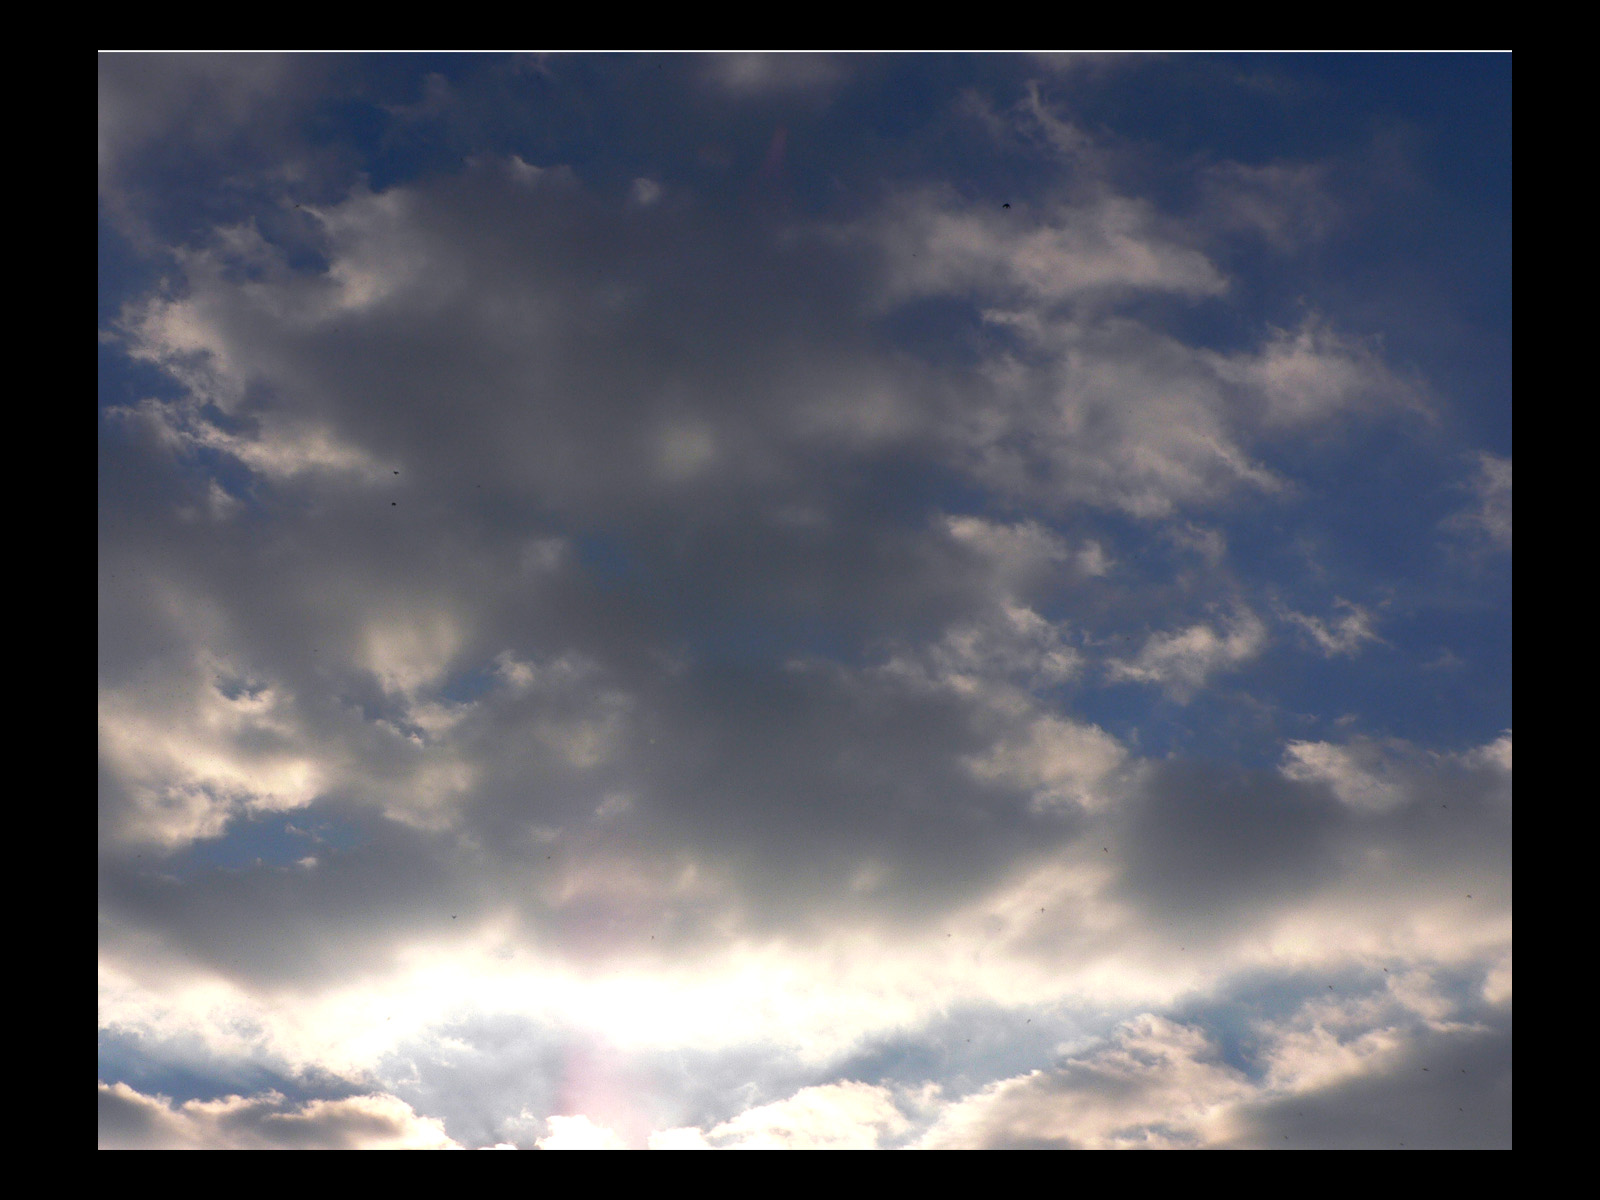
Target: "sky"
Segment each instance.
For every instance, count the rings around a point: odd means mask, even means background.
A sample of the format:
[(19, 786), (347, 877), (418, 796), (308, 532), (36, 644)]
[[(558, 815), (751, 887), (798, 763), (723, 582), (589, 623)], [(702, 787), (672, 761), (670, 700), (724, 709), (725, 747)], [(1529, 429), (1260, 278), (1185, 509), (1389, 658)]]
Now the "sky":
[(98, 1087), (101, 1148), (783, 1149), (1511, 1147), (1511, 56), (1007, 54), (100, 55), (98, 61)]

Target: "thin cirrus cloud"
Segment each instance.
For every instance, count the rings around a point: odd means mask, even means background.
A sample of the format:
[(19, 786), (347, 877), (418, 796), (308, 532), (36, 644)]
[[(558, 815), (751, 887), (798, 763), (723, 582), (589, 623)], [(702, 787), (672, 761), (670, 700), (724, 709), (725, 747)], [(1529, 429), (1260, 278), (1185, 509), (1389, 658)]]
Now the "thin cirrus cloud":
[(1473, 494), (1474, 502), (1466, 508), (1450, 516), (1444, 523), (1447, 528), (1486, 545), (1491, 549), (1509, 551), (1512, 543), (1512, 459), (1483, 452), (1478, 457), (1478, 469), (1465, 485)]
[[(1470, 168), (1418, 185), (1434, 162), (1384, 133), (1409, 121), (1396, 63), (1356, 79), (1335, 63), (1273, 58), (797, 55), (101, 56), (101, 318), (99, 647), (100, 1145), (110, 1148), (830, 1148), (1510, 1146), (1510, 439), (1498, 325), (1484, 327), (1477, 370), (1438, 350), (1499, 302), (1509, 217), (1493, 181), (1510, 71), (1498, 58), (1419, 58), (1483, 136), (1434, 131)], [(1398, 194), (1448, 207), (1407, 264), (1393, 256)], [(1475, 293), (1426, 274), (1457, 242), (1482, 248)], [(1343, 113), (1313, 139), (1279, 109)], [(1364, 297), (1415, 290), (1406, 321)]]

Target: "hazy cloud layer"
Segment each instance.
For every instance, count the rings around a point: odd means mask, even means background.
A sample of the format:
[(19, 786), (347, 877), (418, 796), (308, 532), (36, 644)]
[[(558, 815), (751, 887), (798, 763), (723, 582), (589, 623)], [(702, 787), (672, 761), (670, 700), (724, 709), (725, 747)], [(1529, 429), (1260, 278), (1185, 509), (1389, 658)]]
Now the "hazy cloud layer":
[[(101, 306), (99, 651), (100, 1139), (102, 1147), (728, 1148), (1510, 1145), (1511, 983), (1510, 443), (1500, 350), (1499, 201), (1372, 130), (1402, 123), (1387, 86), (1286, 59), (989, 56), (101, 56)], [(1373, 276), (1402, 231), (1378, 197), (1400, 190), (1442, 214), (1407, 268)], [(1442, 85), (1510, 100), (1507, 63), (1450, 58)], [(1475, 291), (1428, 274), (1465, 244), (1487, 246)], [(1452, 126), (1434, 134), (1494, 183), (1494, 117), (1467, 150)], [(1439, 349), (1485, 320), (1475, 372)], [(1302, 139), (1282, 112), (1355, 112)], [(1404, 315), (1372, 298), (1381, 281), (1417, 289)], [(1203, 95), (1224, 115), (1171, 125)]]

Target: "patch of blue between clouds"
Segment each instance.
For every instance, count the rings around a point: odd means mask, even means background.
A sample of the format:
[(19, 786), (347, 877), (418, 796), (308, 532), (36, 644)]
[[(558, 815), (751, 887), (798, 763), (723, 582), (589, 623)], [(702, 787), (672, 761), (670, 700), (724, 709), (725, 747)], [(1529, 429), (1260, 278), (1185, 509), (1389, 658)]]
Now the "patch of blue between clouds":
[(237, 870), (258, 867), (291, 867), (307, 857), (359, 848), (369, 840), (358, 825), (317, 813), (314, 808), (295, 812), (246, 815), (231, 822), (221, 837), (191, 842), (165, 862), (162, 869), (184, 876), (216, 870)]
[(178, 1105), (192, 1100), (213, 1101), (233, 1094), (251, 1096), (272, 1090), (281, 1094), (293, 1105), (319, 1099), (334, 1100), (369, 1092), (370, 1087), (317, 1070), (297, 1075), (248, 1058), (218, 1056), (207, 1050), (197, 1039), (154, 1040), (120, 1028), (102, 1029), (98, 1032), (98, 1067), (100, 1080), (108, 1084), (124, 1083), (146, 1095), (163, 1095)]

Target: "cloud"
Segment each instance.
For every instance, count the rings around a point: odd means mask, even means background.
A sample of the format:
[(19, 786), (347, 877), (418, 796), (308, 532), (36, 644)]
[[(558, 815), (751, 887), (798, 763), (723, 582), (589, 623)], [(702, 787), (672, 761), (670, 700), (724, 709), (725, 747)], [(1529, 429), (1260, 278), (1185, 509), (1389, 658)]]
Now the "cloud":
[(1059, 1068), (997, 1083), (948, 1110), (923, 1140), (924, 1148), (1030, 1148), (1087, 1149), (1200, 1147), (1224, 1134), (1226, 1107), (1250, 1091), (1244, 1074), (1218, 1061), (1215, 1049), (1201, 1032), (1148, 1014), (1120, 1027), (1113, 1044), (1098, 1052), (1077, 1058)]
[(1464, 1125), (1489, 1122), (1496, 1144), (1510, 1144), (1508, 1039), (1503, 1025), (1450, 1021), (1456, 1010), (1423, 977), (1393, 977), (1388, 992), (1311, 1001), (1281, 1020), (1257, 1021), (1251, 1032), (1252, 1070), (1228, 1061), (1222, 1046), (1202, 1028), (1145, 1013), (1122, 1023), (1103, 1045), (1066, 1054), (1057, 1065), (993, 1083), (944, 1107), (917, 1145), (934, 1149), (1139, 1149), (1371, 1147), (1461, 1145)]
[(1512, 458), (1502, 458), (1485, 452), (1478, 455), (1478, 471), (1469, 484), (1477, 499), (1474, 506), (1451, 516), (1445, 523), (1447, 528), (1481, 540), (1491, 548), (1510, 551), (1512, 543)]
[[(1436, 963), (1489, 980), (1509, 945), (1508, 907), (1490, 883), (1505, 844), (1497, 821), (1508, 744), (1416, 759), (1408, 804), (1422, 817), (1445, 795), (1451, 812), (1409, 830), (1373, 824), (1365, 811), (1344, 816), (1310, 781), (1278, 781), (1166, 765), (1127, 780), (1089, 838), (1058, 840), (1030, 874), (1011, 873), (929, 919), (875, 928), (864, 915), (902, 886), (903, 862), (877, 849), (885, 879), (840, 887), (846, 901), (816, 932), (778, 937), (752, 929), (736, 915), (774, 883), (711, 875), (716, 866), (652, 874), (639, 856), (590, 861), (550, 872), (563, 888), (540, 924), (542, 941), (566, 937), (552, 916), (601, 940), (603, 971), (571, 969), (514, 938), (502, 895), (544, 855), (471, 855), (455, 880), (426, 878), (427, 858), (407, 869), (393, 849), (366, 853), (368, 874), (353, 873), (355, 857), (333, 853), (327, 877), (254, 890), (245, 900), (264, 938), (290, 949), (275, 995), (287, 984), (301, 1000), (282, 1013), (254, 1002), (245, 976), (231, 1016), (214, 989), (177, 987), (171, 965), (148, 956), (102, 998), (102, 1019), (160, 1046), (179, 1020), (207, 1032), (256, 1026), (294, 1059), (323, 1063), (364, 1061), (361, 1039), (384, 1036), (390, 1015), (424, 1036), (407, 1045), (399, 1062), (482, 1079), (491, 1034), (479, 1027), (428, 1028), (433, 1015), (459, 1004), (514, 1014), (535, 994), (548, 1006), (540, 1038), (558, 1040), (506, 1076), (516, 1090), (568, 1076), (583, 1057), (558, 1048), (573, 1022), (631, 1038), (627, 1057), (576, 1077), (620, 1080), (663, 1045), (739, 1067), (749, 1040), (779, 1026), (821, 1071), (875, 1031), (902, 1029), (925, 1045), (953, 997), (1000, 1006), (1002, 1038), (1021, 1037), (1022, 1020), (1087, 1004), (1123, 1004), (1266, 974), (1278, 987), (1322, 989), (1325, 978), (1383, 987), (1379, 964)], [(650, 1131), (700, 1129), (709, 1145), (815, 1138), (898, 1144), (934, 1118), (864, 1084), (850, 1104), (826, 1091), (797, 1107), (708, 1120), (678, 1107), (644, 1111), (622, 1098), (610, 1114), (589, 1107), (589, 1125), (641, 1145)], [(196, 965), (240, 952), (261, 966), (256, 936), (220, 878), (187, 911), (163, 916), (169, 939), (187, 925)], [(336, 922), (325, 946), (283, 918), (297, 911), (366, 926), (366, 959), (351, 960)], [(502, 1124), (452, 1131), (464, 1145), (558, 1137), (574, 1131), (555, 1125), (526, 1139)], [(405, 956), (384, 963), (369, 910), (393, 922)], [(624, 950), (618, 931), (648, 949), (650, 927), (677, 968), (659, 975), (649, 949)], [(1151, 1144), (1188, 1144), (1199, 1133), (1166, 1127), (1136, 1133)], [(123, 883), (107, 910), (129, 922), (133, 897)], [(1472, 872), (1475, 900), (1449, 899), (1463, 871)], [(1437, 987), (1405, 1003), (1438, 1015)], [(421, 1112), (419, 1095), (400, 1077), (388, 1085)], [(323, 954), (333, 974), (318, 984), (306, 966)], [(1369, 1025), (1356, 1007), (1345, 1017), (1353, 1038)], [(461, 894), (461, 878), (477, 878), (483, 899)], [(388, 981), (380, 989), (346, 982), (352, 975)], [(704, 918), (716, 933), (707, 941), (694, 933)], [(1107, 1144), (1136, 1137), (1118, 1125)], [(1245, 1136), (1230, 1126), (1205, 1137)], [(180, 895), (167, 883), (165, 906)]]
[(704, 1139), (717, 1149), (874, 1149), (910, 1127), (887, 1089), (867, 1084), (848, 1082), (802, 1089), (789, 1099), (750, 1109), (708, 1131)]
[(1084, 324), (1069, 322), (1023, 332), (1033, 360), (1000, 357), (992, 372), (992, 400), (988, 406), (967, 409), (952, 420), (949, 433), (969, 471), (988, 486), (1049, 509), (1085, 502), (1147, 518), (1165, 518), (1181, 507), (1208, 505), (1242, 487), (1272, 492), (1282, 485), (1270, 470), (1253, 461), (1230, 432), (1226, 408), (1214, 381), (1198, 369), (1191, 356), (1131, 322)]
[(1509, 732), (1489, 744), (1451, 755), (1424, 751), (1400, 739), (1378, 740), (1362, 737), (1342, 745), (1325, 742), (1292, 742), (1286, 747), (1282, 769), (1287, 778), (1328, 784), (1341, 802), (1361, 812), (1383, 812), (1430, 797), (1438, 785), (1431, 782), (1436, 776), (1462, 773), (1497, 791), (1496, 779), (1510, 776), (1512, 740)]
[(1343, 615), (1331, 621), (1285, 609), (1280, 612), (1281, 619), (1305, 632), (1317, 648), (1327, 657), (1356, 655), (1365, 642), (1382, 642), (1381, 638), (1373, 631), (1373, 618), (1371, 613), (1363, 607), (1336, 597), (1335, 607), (1345, 610)]
[(1406, 790), (1401, 782), (1393, 777), (1393, 764), (1380, 747), (1366, 742), (1343, 746), (1320, 742), (1296, 742), (1286, 747), (1284, 773), (1290, 778), (1305, 781), (1327, 782), (1342, 802), (1356, 809), (1382, 812), (1406, 802)]
[(102, 192), (151, 143), (171, 138), (210, 149), (245, 132), (278, 102), (293, 96), (292, 85), (306, 63), (282, 55), (240, 54), (101, 54), (98, 61), (98, 165)]
[(1428, 412), (1417, 386), (1400, 379), (1382, 360), (1373, 347), (1336, 332), (1314, 317), (1308, 317), (1297, 330), (1275, 330), (1257, 351), (1214, 358), (1218, 376), (1240, 388), (1253, 404), (1258, 405), (1259, 419), (1267, 430), (1301, 427), (1344, 413), (1370, 411), (1383, 407), (1401, 407)]
[(1257, 165), (1227, 161), (1210, 168), (1202, 182), (1208, 221), (1221, 228), (1254, 233), (1280, 252), (1291, 253), (1327, 238), (1346, 217), (1343, 207), (1333, 194), (1328, 163), (1276, 163)]
[[(100, 741), (102, 766), (117, 778), (128, 804), (115, 823), (122, 836), (172, 845), (219, 834), (230, 819), (245, 811), (284, 811), (306, 806), (319, 794), (325, 777), (320, 763), (297, 738), (294, 695), (203, 653), (192, 663), (168, 672), (164, 681), (146, 680), (101, 696)], [(152, 684), (166, 694), (152, 704)], [(200, 622), (208, 616), (203, 611), (193, 615)]]
[(1074, 551), (1057, 535), (1032, 519), (1010, 525), (973, 516), (951, 516), (944, 519), (949, 532), (957, 542), (990, 560), (1008, 585), (1021, 586), (1054, 569), (1069, 567), (1088, 576), (1103, 576), (1112, 566), (1099, 542), (1089, 541)]
[[(1365, 1145), (1411, 1105), (1443, 1139), (1443, 1093), (1413, 1086), (1435, 1051), (1509, 1085), (1511, 747), (1503, 598), (1476, 588), (1466, 604), (1433, 574), (1440, 487), (1486, 414), (1452, 381), (1493, 339), (1438, 367), (1435, 306), (1392, 321), (1359, 269), (1423, 235), (1359, 204), (1319, 209), (1331, 159), (1371, 113), (1330, 102), (1329, 146), (1278, 120), (1248, 156), (1222, 125), (1130, 128), (1119, 88), (1203, 114), (1264, 102), (1218, 73), (1147, 58), (1052, 73), (1027, 58), (468, 57), (428, 70), (360, 56), (279, 61), (235, 85), (202, 60), (151, 58), (104, 66), (101, 89), (129, 114), (103, 123), (98, 690), (101, 1079), (112, 1126), (144, 1144), (567, 1146), (1264, 1145), (1312, 1132)], [(1461, 1143), (1498, 1144), (1510, 1105), (1489, 1088)], [(1487, 466), (1461, 532), (1492, 541)], [(1408, 210), (1431, 238), (1444, 228), (1425, 188)]]
[(1029, 790), (1037, 807), (1066, 803), (1077, 804), (1092, 810), (1102, 808), (1112, 802), (1115, 794), (1112, 778), (1125, 761), (1125, 752), (1118, 742), (1096, 726), (1085, 726), (1041, 716), (1028, 729), (1024, 737), (1004, 742), (985, 754), (968, 760), (974, 773), (981, 779), (1002, 780)]
[(655, 181), (644, 177), (639, 177), (633, 181), (631, 193), (634, 203), (643, 208), (647, 208), (659, 202), (663, 192), (662, 186)]
[(1201, 252), (1162, 235), (1153, 212), (1138, 200), (1109, 194), (1083, 204), (1064, 204), (1031, 217), (990, 204), (980, 209), (938, 190), (907, 194), (893, 201), (867, 233), (888, 257), (883, 304), (903, 303), (917, 297), (954, 294), (997, 305), (1029, 302), (1050, 305), (1077, 300), (1109, 299), (1140, 292), (1171, 293), (1191, 296), (1216, 295), (1226, 290), (1226, 279)]
[(724, 53), (708, 56), (705, 60), (704, 78), (716, 87), (738, 95), (790, 94), (832, 89), (847, 76), (844, 61), (840, 57), (806, 53)]
[(1139, 682), (1160, 685), (1179, 702), (1188, 702), (1213, 674), (1236, 668), (1259, 655), (1268, 642), (1265, 624), (1248, 609), (1237, 609), (1220, 628), (1205, 622), (1167, 633), (1152, 634), (1133, 659), (1111, 659), (1107, 665), (1107, 678), (1117, 682)]
[(121, 410), (128, 420), (141, 423), (156, 440), (182, 455), (210, 450), (231, 457), (268, 479), (289, 479), (307, 471), (349, 474), (364, 482), (376, 482), (389, 473), (361, 449), (344, 445), (326, 431), (314, 428), (260, 428), (251, 435), (232, 434), (179, 406), (146, 399), (134, 410)]
[(558, 1116), (549, 1117), (550, 1135), (538, 1140), (538, 1148), (544, 1150), (610, 1150), (627, 1149), (626, 1145), (618, 1135), (610, 1129), (596, 1125), (584, 1115)]
[(374, 1094), (335, 1100), (313, 1100), (296, 1106), (277, 1092), (248, 1097), (234, 1095), (211, 1101), (190, 1100), (178, 1106), (165, 1097), (145, 1095), (123, 1083), (99, 1083), (100, 1149), (338, 1149), (460, 1149), (436, 1120), (418, 1116), (409, 1105), (391, 1095)]
[(895, 656), (880, 669), (891, 676), (969, 694), (1009, 685), (1033, 689), (1059, 684), (1079, 673), (1083, 656), (1065, 641), (1062, 631), (1027, 607), (1003, 602), (997, 610), (977, 620), (961, 623), (947, 629), (939, 641), (911, 654)]

